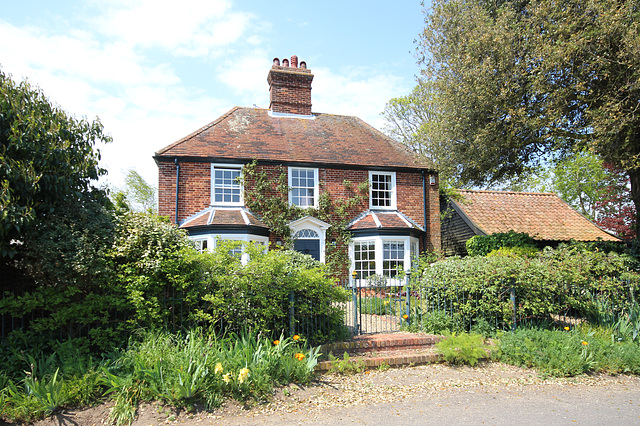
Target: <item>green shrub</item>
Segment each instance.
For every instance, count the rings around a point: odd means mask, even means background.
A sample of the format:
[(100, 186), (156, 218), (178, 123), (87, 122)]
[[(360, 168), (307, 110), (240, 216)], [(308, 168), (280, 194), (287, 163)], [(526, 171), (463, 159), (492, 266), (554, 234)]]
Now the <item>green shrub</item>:
[(456, 365), (465, 365), (475, 366), (479, 359), (489, 357), (490, 346), (484, 343), (484, 339), (481, 335), (462, 333), (454, 333), (446, 337), (435, 345), (437, 352), (441, 355), (446, 362)]
[(460, 327), (467, 331), (480, 317), (502, 330), (510, 329), (513, 321), (513, 312), (510, 300), (509, 288), (515, 289), (518, 318), (526, 318), (535, 321), (552, 320), (552, 315), (570, 311), (574, 315), (593, 319), (600, 311), (599, 306), (604, 299), (618, 312), (627, 312), (630, 306), (629, 292), (640, 287), (640, 274), (633, 272), (634, 261), (630, 256), (613, 252), (589, 251), (580, 250), (570, 246), (562, 246), (557, 249), (547, 248), (534, 258), (493, 256), (489, 257), (454, 257), (435, 263), (425, 270), (416, 283), (425, 303), (437, 303), (436, 309), (445, 309), (453, 315), (457, 313), (464, 324)]
[(293, 293), (296, 319), (315, 316), (317, 323), (326, 323), (328, 329), (339, 333), (343, 323), (341, 310), (333, 302), (347, 301), (348, 293), (335, 284), (335, 280), (327, 275), (322, 264), (310, 268), (303, 263), (292, 262), (292, 253), (285, 251), (265, 251), (260, 247), (249, 244), (244, 247), (250, 261), (244, 263), (231, 253), (227, 244), (219, 244), (214, 253), (204, 253), (198, 256), (201, 278), (201, 286), (195, 300), (200, 304), (194, 312), (194, 319), (210, 324), (222, 327), (227, 331), (238, 332), (244, 328), (248, 328), (268, 333), (278, 333), (289, 328), (289, 312), (290, 294)]
[(502, 247), (498, 249), (493, 250), (487, 254), (488, 257), (499, 256), (515, 258), (521, 257), (532, 258), (536, 256), (540, 252), (537, 248), (528, 246), (530, 247)]
[(573, 329), (569, 331), (530, 328), (521, 328), (512, 333), (505, 333), (499, 340), (500, 354), (500, 360), (507, 363), (537, 369), (541, 375), (560, 376), (573, 376), (590, 372), (599, 372), (611, 374), (627, 373), (636, 374), (640, 373), (640, 345), (630, 341), (619, 341), (614, 338), (616, 332), (611, 329), (601, 329), (597, 331), (588, 327)]
[(527, 247), (536, 248), (535, 240), (526, 233), (517, 233), (514, 231), (510, 231), (506, 233), (496, 233), (488, 235), (477, 235), (469, 239), (466, 243), (467, 253), (471, 256), (485, 256), (491, 252), (504, 247), (509, 248), (519, 247), (522, 248)]

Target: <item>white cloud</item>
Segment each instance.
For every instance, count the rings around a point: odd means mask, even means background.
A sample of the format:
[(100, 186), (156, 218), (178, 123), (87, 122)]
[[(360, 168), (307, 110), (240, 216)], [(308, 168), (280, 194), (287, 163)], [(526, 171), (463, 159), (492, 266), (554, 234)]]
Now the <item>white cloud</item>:
[(138, 47), (147, 48), (160, 47), (168, 50), (177, 55), (202, 57), (203, 55), (216, 54), (216, 49), (238, 41), (244, 35), (251, 22), (253, 16), (249, 13), (234, 12), (230, 10), (230, 2), (226, 0), (183, 0), (179, 2), (172, 0), (140, 0), (135, 2), (125, 1), (105, 2), (105, 13), (95, 19), (98, 31), (111, 38), (130, 41)]
[(320, 67), (312, 68), (314, 76), (312, 96), (313, 112), (330, 113), (356, 116), (378, 129), (382, 129), (384, 120), (380, 114), (389, 100), (401, 93), (406, 93), (412, 89), (405, 86), (406, 82), (400, 77), (380, 71), (383, 67), (374, 69), (369, 67), (349, 68), (335, 72), (329, 69)]

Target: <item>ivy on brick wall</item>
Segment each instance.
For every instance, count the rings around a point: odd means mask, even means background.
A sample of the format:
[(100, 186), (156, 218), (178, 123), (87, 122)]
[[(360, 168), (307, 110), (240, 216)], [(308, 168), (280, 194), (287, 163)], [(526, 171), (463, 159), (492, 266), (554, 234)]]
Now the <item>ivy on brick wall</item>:
[(353, 217), (353, 209), (360, 204), (368, 203), (369, 182), (365, 181), (355, 185), (347, 180), (343, 181), (346, 197), (334, 197), (320, 185), (320, 191), (317, 208), (302, 208), (289, 203), (288, 194), (291, 189), (288, 185), (287, 173), (285, 167), (279, 166), (274, 170), (267, 170), (258, 166), (257, 160), (243, 167), (243, 180), (245, 191), (245, 203), (249, 210), (256, 215), (270, 228), (273, 235), (283, 240), (284, 247), (290, 248), (294, 246), (288, 223), (306, 216), (311, 216), (326, 222), (332, 226), (327, 230), (326, 263), (329, 273), (338, 275), (344, 272), (349, 263), (347, 248), (351, 238), (350, 232), (346, 229), (349, 222)]

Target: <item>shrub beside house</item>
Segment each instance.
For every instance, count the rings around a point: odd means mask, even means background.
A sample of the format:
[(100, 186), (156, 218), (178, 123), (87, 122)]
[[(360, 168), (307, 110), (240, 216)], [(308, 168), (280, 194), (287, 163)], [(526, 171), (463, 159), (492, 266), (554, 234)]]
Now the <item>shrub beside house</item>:
[(311, 84), (315, 75), (294, 55), (290, 61), (275, 59), (267, 78), (270, 94), (270, 109), (234, 107), (221, 117), (157, 152), (154, 158), (159, 168), (159, 214), (168, 216), (187, 232), (201, 250), (209, 250), (223, 240), (236, 240), (274, 246), (290, 244), (293, 248), (331, 265), (335, 274), (343, 277), (354, 271), (362, 278), (375, 274), (391, 277), (411, 267), (411, 262), (421, 251), (440, 250), (440, 224), (437, 174), (431, 165), (420, 162), (404, 147), (356, 117), (311, 112)]

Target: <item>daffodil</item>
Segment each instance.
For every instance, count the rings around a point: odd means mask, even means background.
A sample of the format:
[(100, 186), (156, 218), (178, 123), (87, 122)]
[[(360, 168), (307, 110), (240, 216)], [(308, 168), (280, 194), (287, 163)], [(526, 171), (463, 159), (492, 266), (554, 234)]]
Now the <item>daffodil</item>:
[(231, 381), (232, 376), (231, 373), (227, 373), (223, 375), (223, 381), (227, 384), (229, 384)]
[(243, 384), (249, 376), (249, 369), (247, 368), (242, 368), (239, 373), (238, 378), (238, 380), (239, 384)]
[(569, 331), (570, 329), (570, 327), (566, 326), (564, 328), (565, 331)]
[(221, 363), (217, 363), (215, 366), (214, 373), (217, 374), (222, 374), (223, 370), (223, 367)]

